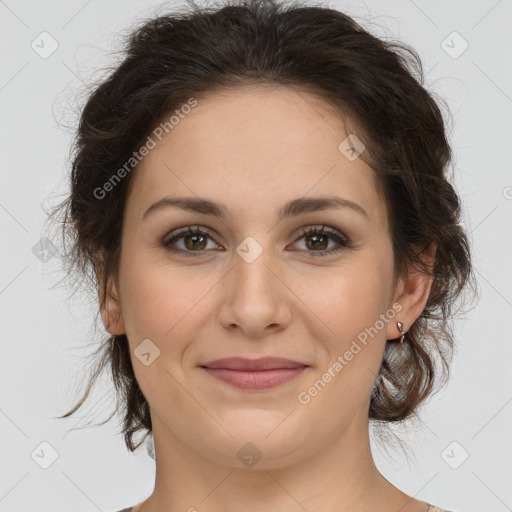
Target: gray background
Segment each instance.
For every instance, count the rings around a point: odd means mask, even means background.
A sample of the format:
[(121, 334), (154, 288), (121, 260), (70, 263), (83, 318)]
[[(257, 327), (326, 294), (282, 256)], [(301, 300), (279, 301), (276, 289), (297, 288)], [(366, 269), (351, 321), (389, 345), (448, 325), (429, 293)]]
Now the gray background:
[[(65, 192), (72, 129), (86, 85), (99, 76), (96, 69), (115, 64), (108, 52), (119, 47), (119, 30), (129, 29), (137, 19), (163, 12), (167, 4), (136, 0), (24, 1), (0, 1), (0, 120), (1, 161), (0, 220), (2, 239), (0, 274), (1, 344), (0, 374), (0, 511), (112, 511), (134, 504), (148, 496), (153, 488), (154, 462), (143, 447), (135, 454), (127, 453), (115, 419), (105, 426), (71, 430), (106, 418), (112, 407), (108, 380), (103, 379), (85, 408), (68, 420), (51, 419), (73, 405), (86, 374), (85, 357), (95, 313), (85, 297), (68, 303), (65, 289), (53, 286), (61, 276), (59, 254), (43, 262), (32, 250), (43, 235), (44, 209), (48, 197)], [(394, 1), (332, 2), (328, 4), (346, 11), (378, 35), (400, 38), (418, 50), (427, 73), (427, 87), (447, 99), (455, 120), (450, 134), (455, 156), (456, 184), (464, 203), (464, 222), (470, 231), (481, 294), (479, 303), (467, 316), (454, 321), (457, 346), (450, 384), (426, 405), (419, 420), (397, 431), (407, 445), (407, 453), (375, 447), (376, 463), (387, 479), (407, 493), (456, 512), (503, 512), (512, 509), (512, 443), (510, 436), (512, 414), (511, 357), (512, 275), (510, 271), (512, 202), (511, 143), (512, 82), (510, 61), (512, 1)], [(45, 470), (39, 464), (51, 451), (41, 442), (48, 442), (58, 453), (58, 459)], [(39, 35), (46, 30), (59, 47), (45, 59), (39, 53), (51, 50), (52, 39)], [(470, 45), (459, 56), (464, 40)], [(467, 451), (467, 461), (458, 466)], [(38, 53), (30, 46), (38, 44)]]

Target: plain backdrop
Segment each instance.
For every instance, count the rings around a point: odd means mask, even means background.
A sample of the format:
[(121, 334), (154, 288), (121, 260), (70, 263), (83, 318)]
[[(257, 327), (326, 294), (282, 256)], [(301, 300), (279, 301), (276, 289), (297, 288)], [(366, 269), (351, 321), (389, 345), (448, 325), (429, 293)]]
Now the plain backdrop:
[[(61, 277), (59, 253), (41, 258), (40, 243), (47, 199), (65, 191), (74, 116), (88, 85), (98, 78), (97, 70), (115, 63), (111, 52), (119, 49), (119, 33), (140, 20), (179, 5), (137, 0), (54, 0), (46, 1), (0, 0), (0, 144), (0, 226), (2, 237), (0, 276), (1, 348), (0, 371), (0, 512), (114, 511), (139, 502), (151, 493), (154, 481), (154, 462), (143, 446), (133, 455), (126, 450), (115, 418), (104, 426), (76, 429), (106, 418), (113, 406), (108, 378), (101, 380), (86, 408), (65, 421), (52, 418), (72, 406), (86, 376), (85, 361), (96, 310), (85, 299), (68, 303), (65, 289), (53, 285)], [(386, 478), (406, 493), (456, 512), (503, 512), (512, 510), (512, 424), (511, 329), (512, 308), (511, 239), (512, 201), (511, 143), (512, 81), (510, 61), (512, 1), (369, 0), (328, 2), (349, 14), (377, 35), (397, 38), (413, 46), (422, 58), (429, 90), (437, 92), (448, 101), (455, 122), (449, 133), (454, 152), (455, 180), (464, 205), (464, 223), (470, 233), (481, 298), (473, 311), (455, 321), (456, 350), (450, 383), (423, 408), (420, 419), (397, 431), (407, 445), (407, 452), (382, 448), (372, 440), (377, 465)]]

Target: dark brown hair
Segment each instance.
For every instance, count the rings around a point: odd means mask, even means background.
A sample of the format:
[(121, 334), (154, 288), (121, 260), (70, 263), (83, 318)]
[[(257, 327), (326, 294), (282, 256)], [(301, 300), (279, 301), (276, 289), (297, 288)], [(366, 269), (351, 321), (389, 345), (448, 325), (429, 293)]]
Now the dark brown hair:
[[(406, 344), (388, 343), (379, 374), (372, 391), (369, 418), (378, 422), (396, 422), (411, 416), (433, 391), (436, 375), (446, 381), (453, 348), (453, 336), (450, 323), (462, 293), (469, 283), (475, 286), (467, 235), (460, 223), (460, 201), (447, 175), (452, 156), (438, 99), (423, 87), (424, 78), (421, 61), (416, 52), (405, 44), (376, 37), (341, 11), (321, 6), (278, 3), (272, 0), (229, 1), (220, 6), (199, 8), (190, 1), (191, 9), (148, 19), (129, 33), (123, 60), (95, 88), (84, 106), (72, 150), (71, 193), (51, 214), (60, 217), (66, 273), (77, 287), (89, 284), (97, 292), (100, 278), (104, 284), (104, 302), (109, 276), (117, 278), (124, 207), (136, 167), (109, 191), (107, 199), (98, 199), (95, 194), (145, 141), (159, 122), (193, 97), (199, 99), (216, 91), (229, 92), (230, 88), (256, 85), (289, 87), (321, 98), (343, 117), (350, 129), (367, 147), (360, 157), (374, 169), (379, 191), (387, 204), (394, 252), (396, 277), (405, 275), (409, 264), (434, 275), (431, 291), (424, 311), (408, 331)], [(110, 367), (118, 401), (117, 408), (122, 413), (125, 444), (133, 452), (141, 443), (132, 442), (135, 432), (150, 433), (152, 429), (149, 406), (134, 376), (126, 334), (104, 339), (93, 355), (97, 363), (84, 396), (63, 418), (73, 414), (86, 399), (94, 383), (106, 366)], [(433, 243), (437, 246), (434, 268), (426, 267), (421, 254)], [(101, 255), (103, 265), (97, 277), (94, 266), (94, 255)], [(437, 370), (436, 357), (442, 363)]]

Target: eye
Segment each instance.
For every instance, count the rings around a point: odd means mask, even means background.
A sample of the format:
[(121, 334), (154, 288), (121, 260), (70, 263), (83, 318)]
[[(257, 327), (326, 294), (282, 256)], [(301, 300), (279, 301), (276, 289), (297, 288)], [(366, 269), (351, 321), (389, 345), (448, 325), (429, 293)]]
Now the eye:
[[(181, 255), (195, 257), (200, 256), (207, 250), (216, 250), (220, 247), (215, 241), (213, 236), (208, 231), (197, 226), (187, 226), (187, 227), (179, 229), (166, 235), (162, 241), (162, 245), (168, 250)], [(302, 229), (300, 236), (294, 244), (303, 239), (305, 242), (305, 249), (299, 249), (306, 253), (308, 257), (318, 257), (333, 254), (345, 249), (351, 247), (351, 242), (348, 238), (338, 231), (324, 226), (320, 227), (316, 226)], [(208, 238), (214, 243), (214, 247), (208, 247)], [(330, 242), (334, 242), (334, 247), (329, 248)]]
[[(313, 227), (303, 228), (299, 240), (305, 239), (306, 252), (308, 257), (319, 257), (336, 253), (350, 247), (351, 243), (349, 239), (336, 230), (323, 226), (321, 227)], [(334, 241), (336, 247), (328, 249), (329, 245), (329, 241)], [(312, 248), (314, 250), (308, 250)]]
[[(199, 253), (207, 249), (207, 239), (209, 238), (213, 240), (212, 236), (205, 230), (203, 230), (196, 226), (188, 226), (188, 227), (177, 230), (166, 235), (162, 241), (163, 246), (169, 251), (183, 255), (190, 256), (198, 256), (191, 253)], [(183, 239), (183, 250), (174, 246)]]

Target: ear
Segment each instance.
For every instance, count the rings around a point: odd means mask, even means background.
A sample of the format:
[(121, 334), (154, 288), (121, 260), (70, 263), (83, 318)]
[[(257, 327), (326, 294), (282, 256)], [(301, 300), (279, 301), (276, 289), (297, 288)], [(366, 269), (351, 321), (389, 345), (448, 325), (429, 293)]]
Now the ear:
[(410, 329), (410, 328), (421, 314), (425, 307), (429, 297), (433, 278), (432, 273), (434, 267), (435, 255), (437, 247), (433, 241), (421, 252), (420, 257), (428, 269), (430, 275), (422, 273), (412, 266), (410, 266), (408, 275), (399, 279), (395, 291), (393, 302), (392, 304), (399, 303), (403, 307), (397, 314), (394, 321), (387, 324), (387, 339), (394, 339), (399, 338), (401, 334), (397, 324), (398, 321), (402, 323), (404, 333)]
[(102, 304), (105, 288), (104, 277), (104, 261), (102, 253), (96, 253), (94, 257), (94, 266), (98, 284), (98, 294), (102, 319), (105, 328), (110, 334), (115, 335), (125, 334), (125, 328), (122, 316), (121, 304), (119, 298), (118, 288), (114, 276), (109, 276), (107, 280), (107, 294), (106, 292), (104, 303)]

